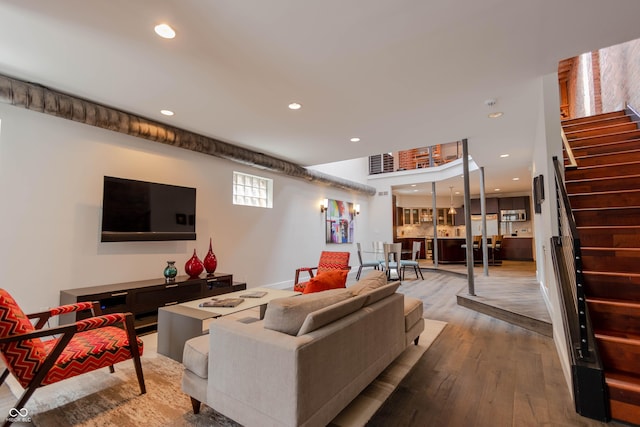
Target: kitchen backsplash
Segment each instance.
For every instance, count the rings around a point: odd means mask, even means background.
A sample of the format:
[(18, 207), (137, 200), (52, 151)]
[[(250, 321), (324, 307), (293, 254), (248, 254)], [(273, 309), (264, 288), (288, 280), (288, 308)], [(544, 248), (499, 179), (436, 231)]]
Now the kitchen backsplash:
[[(397, 226), (397, 238), (408, 237), (433, 237), (433, 224), (422, 223), (420, 224)], [(515, 235), (522, 237), (533, 237), (532, 221), (521, 221), (523, 222), (500, 223), (500, 233), (507, 236)], [(438, 228), (438, 236), (443, 237), (464, 237), (466, 232), (465, 226), (440, 225)]]

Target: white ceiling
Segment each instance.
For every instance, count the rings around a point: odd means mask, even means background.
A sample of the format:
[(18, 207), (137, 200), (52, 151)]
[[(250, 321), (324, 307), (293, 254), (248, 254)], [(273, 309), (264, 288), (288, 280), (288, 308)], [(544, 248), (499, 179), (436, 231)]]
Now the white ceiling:
[[(435, 1), (421, 0), (121, 0), (99, 1), (73, 0), (0, 0), (0, 73), (26, 80), (307, 166), (468, 138), (470, 153), (478, 165), (485, 167), (488, 190), (499, 186), (506, 191), (528, 190), (533, 137), (539, 103), (540, 77), (557, 71), (558, 60), (640, 37), (640, 3), (636, 0), (461, 0)], [(171, 41), (157, 37), (152, 28), (163, 21), (175, 27), (178, 36)], [(494, 110), (504, 111), (503, 118), (490, 120), (486, 115)], [(300, 102), (304, 108), (293, 112), (286, 107), (292, 101)], [(172, 109), (176, 114), (171, 119), (160, 115), (159, 109)], [(484, 104), (491, 97), (498, 101), (493, 109)], [(500, 161), (499, 153), (510, 153), (509, 161)], [(348, 142), (353, 135), (362, 138), (359, 143)], [(520, 175), (519, 183), (510, 179)]]

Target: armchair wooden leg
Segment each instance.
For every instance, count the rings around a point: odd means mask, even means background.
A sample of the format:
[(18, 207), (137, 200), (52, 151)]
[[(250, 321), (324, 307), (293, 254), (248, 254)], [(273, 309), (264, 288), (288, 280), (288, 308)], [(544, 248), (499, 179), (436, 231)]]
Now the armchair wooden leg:
[(6, 368), (0, 376), (0, 384), (3, 384), (7, 377), (9, 373), (9, 370), (7, 369)]
[(109, 368), (110, 373), (113, 373), (111, 374), (115, 373), (115, 367), (112, 365), (110, 365)]
[(193, 410), (194, 414), (199, 414), (201, 405), (201, 402), (192, 397), (190, 397)]
[(420, 336), (419, 336), (417, 337), (416, 337), (414, 341), (414, 345), (418, 345), (419, 340)]
[(137, 344), (137, 337), (136, 337), (133, 319), (133, 315), (129, 313), (126, 318), (125, 323), (128, 337), (130, 345), (130, 349), (135, 369), (141, 392), (141, 394), (146, 394), (146, 388), (140, 358), (140, 353), (139, 348)]
[(141, 392), (141, 394), (145, 394), (146, 392), (146, 388), (140, 359), (139, 355), (133, 359), (135, 369)]

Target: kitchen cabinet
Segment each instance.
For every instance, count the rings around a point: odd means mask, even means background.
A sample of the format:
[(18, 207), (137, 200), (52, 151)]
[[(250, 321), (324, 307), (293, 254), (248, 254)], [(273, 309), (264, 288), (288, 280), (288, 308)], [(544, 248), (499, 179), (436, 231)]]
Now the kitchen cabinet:
[(420, 222), (423, 223), (432, 223), (433, 221), (432, 209), (428, 208), (421, 208), (420, 211)]
[(433, 219), (432, 210), (431, 208), (399, 208), (398, 214), (402, 221), (397, 225), (409, 225), (428, 224), (432, 223)]
[(456, 213), (454, 221), (455, 221), (455, 225), (459, 226), (460, 225), (465, 225), (465, 219), (464, 208), (462, 207), (457, 209), (457, 213)]
[(498, 199), (499, 203), (499, 210), (519, 210), (524, 209), (527, 213), (527, 218), (529, 218), (530, 205), (529, 196), (520, 196), (516, 197), (504, 197)]
[(418, 208), (404, 208), (403, 213), (403, 221), (404, 225), (415, 225), (420, 223), (420, 209)]
[[(500, 209), (497, 198), (486, 198), (485, 201), (486, 205), (485, 208), (487, 214), (498, 214)], [(471, 215), (481, 215), (481, 199), (470, 199)]]
[(454, 225), (455, 223), (455, 216), (448, 213), (449, 209), (450, 208), (438, 208), (437, 211), (437, 224), (440, 225)]

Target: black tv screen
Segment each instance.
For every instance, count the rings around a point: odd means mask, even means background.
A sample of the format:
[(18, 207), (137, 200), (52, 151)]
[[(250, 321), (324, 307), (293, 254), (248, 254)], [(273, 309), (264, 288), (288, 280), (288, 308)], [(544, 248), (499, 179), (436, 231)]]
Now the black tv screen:
[(112, 177), (104, 176), (101, 242), (126, 241), (154, 241), (177, 240), (196, 240), (195, 227), (196, 189), (192, 188)]

